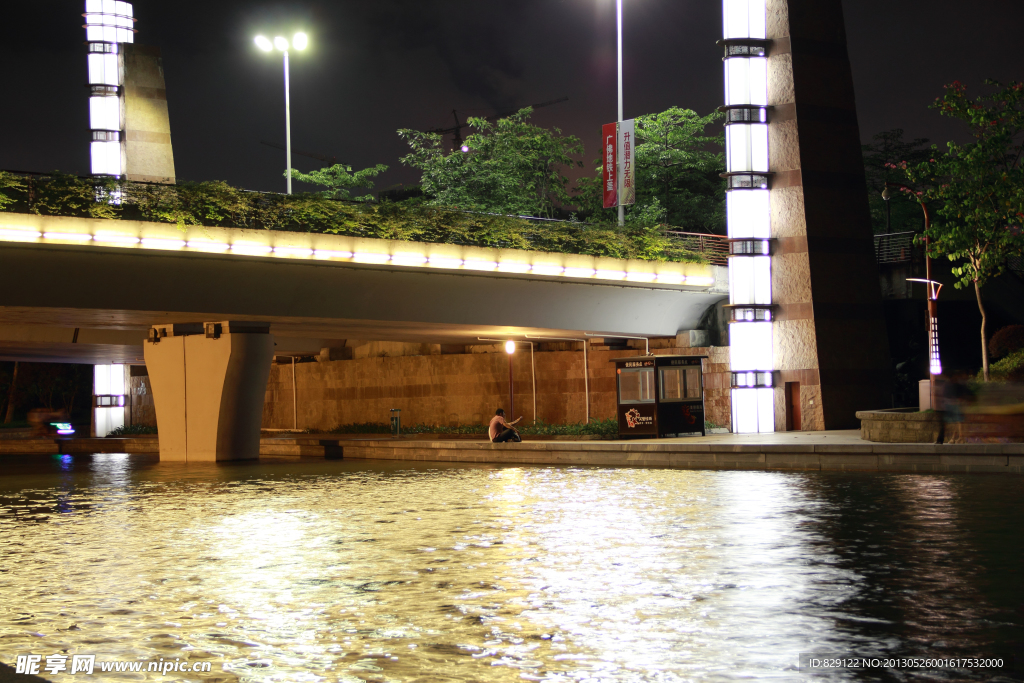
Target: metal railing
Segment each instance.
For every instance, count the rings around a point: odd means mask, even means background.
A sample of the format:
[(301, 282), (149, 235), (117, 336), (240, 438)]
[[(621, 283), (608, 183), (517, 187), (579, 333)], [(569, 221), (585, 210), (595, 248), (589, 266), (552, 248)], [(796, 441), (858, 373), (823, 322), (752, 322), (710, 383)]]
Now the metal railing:
[(890, 264), (907, 263), (912, 261), (914, 250), (914, 238), (917, 233), (911, 232), (894, 233), (875, 235), (874, 240), (876, 259), (879, 264)]
[(703, 254), (707, 257), (710, 263), (723, 266), (728, 265), (729, 247), (729, 240), (727, 236), (710, 234), (684, 232), (668, 230), (665, 235), (681, 242), (688, 250)]

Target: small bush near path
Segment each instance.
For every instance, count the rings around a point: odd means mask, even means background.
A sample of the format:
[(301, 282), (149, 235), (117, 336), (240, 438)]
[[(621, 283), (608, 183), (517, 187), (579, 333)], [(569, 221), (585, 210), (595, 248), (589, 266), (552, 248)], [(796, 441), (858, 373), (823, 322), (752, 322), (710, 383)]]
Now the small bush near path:
[(1004, 382), (1024, 382), (1024, 349), (1021, 349), (990, 365), (990, 379), (993, 381)]
[(151, 435), (158, 434), (157, 427), (144, 425), (129, 425), (116, 428), (107, 435), (109, 437), (121, 437), (139, 435)]

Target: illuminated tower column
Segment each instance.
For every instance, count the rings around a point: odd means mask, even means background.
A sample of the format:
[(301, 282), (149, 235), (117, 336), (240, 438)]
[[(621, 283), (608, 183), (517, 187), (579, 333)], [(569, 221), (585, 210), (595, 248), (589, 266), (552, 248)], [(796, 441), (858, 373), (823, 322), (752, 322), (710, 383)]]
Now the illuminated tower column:
[(725, 89), (726, 139), (727, 219), (730, 242), (729, 276), (730, 284), (730, 347), (732, 378), (732, 424), (735, 433), (773, 432), (775, 428), (771, 240), (771, 201), (769, 187), (769, 165), (767, 71), (766, 0), (724, 0), (723, 8)]
[(126, 156), (124, 146), (124, 66), (121, 46), (134, 40), (132, 4), (116, 0), (86, 0), (85, 25), (88, 47), (88, 84), (90, 89), (91, 171), (93, 175), (124, 176), (126, 171)]

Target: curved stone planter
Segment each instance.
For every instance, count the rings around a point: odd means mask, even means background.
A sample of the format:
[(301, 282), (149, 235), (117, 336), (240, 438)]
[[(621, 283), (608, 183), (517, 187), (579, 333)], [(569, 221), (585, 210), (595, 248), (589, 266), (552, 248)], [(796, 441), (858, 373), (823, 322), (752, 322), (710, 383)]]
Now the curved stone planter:
[(872, 411), (858, 411), (855, 416), (861, 420), (861, 438), (867, 441), (889, 443), (938, 443), (942, 430), (942, 414), (934, 412), (921, 412), (914, 408), (903, 408)]

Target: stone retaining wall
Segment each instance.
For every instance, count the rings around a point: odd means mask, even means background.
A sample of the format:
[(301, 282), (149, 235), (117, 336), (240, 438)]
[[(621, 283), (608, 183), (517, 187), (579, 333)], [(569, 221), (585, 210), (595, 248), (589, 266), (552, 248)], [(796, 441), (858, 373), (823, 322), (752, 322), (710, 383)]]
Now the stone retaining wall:
[[(504, 352), (362, 358), (296, 364), (298, 429), (328, 430), (340, 424), (388, 422), (390, 408), (399, 408), (403, 425), (426, 424), (453, 426), (486, 424), (498, 406), (508, 409), (508, 356)], [(552, 424), (582, 423), (586, 418), (582, 350), (535, 351), (537, 412), (534, 416), (530, 354), (528, 348), (519, 348), (514, 357), (515, 413), (529, 422), (536, 418)], [(658, 355), (709, 355), (705, 368), (705, 399), (707, 419), (727, 428), (731, 421), (728, 347), (669, 348), (651, 349)], [(610, 359), (638, 355), (640, 350), (590, 350), (587, 357), (591, 419), (606, 419), (615, 417), (616, 397), (615, 369)], [(270, 375), (262, 425), (266, 429), (293, 429), (292, 365), (274, 365)]]
[(866, 441), (886, 443), (922, 443), (931, 444), (938, 443), (942, 433), (942, 413), (930, 412), (921, 412), (914, 408), (902, 408), (871, 411), (858, 411), (855, 416), (861, 420), (861, 438)]

